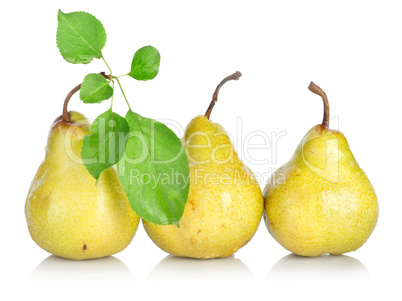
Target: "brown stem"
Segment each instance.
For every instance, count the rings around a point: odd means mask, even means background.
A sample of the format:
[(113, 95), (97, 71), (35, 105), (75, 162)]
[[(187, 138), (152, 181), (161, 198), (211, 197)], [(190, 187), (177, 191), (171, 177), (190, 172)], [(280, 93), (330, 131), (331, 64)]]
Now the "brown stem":
[(322, 124), (327, 127), (329, 127), (329, 117), (330, 111), (328, 99), (325, 93), (319, 86), (312, 82), (311, 82), (308, 88), (310, 91), (322, 97), (324, 104), (324, 112)]
[(69, 122), (71, 121), (71, 119), (67, 109), (68, 105), (69, 102), (71, 98), (76, 92), (80, 90), (81, 86), (81, 84), (79, 84), (70, 91), (66, 97), (64, 103), (63, 108), (63, 112), (62, 117), (64, 121)]
[(237, 71), (235, 73), (231, 75), (224, 78), (216, 88), (209, 106), (205, 114), (205, 116), (209, 119), (213, 108), (215, 104), (217, 101), (219, 92), (222, 86), (227, 82), (231, 80), (237, 80), (242, 76), (241, 72)]
[[(76, 92), (80, 90), (81, 86), (81, 84), (79, 84), (70, 91), (66, 97), (64, 102), (63, 109), (62, 119), (67, 122), (70, 122), (71, 120), (70, 116), (67, 109), (68, 108), (68, 104), (71, 98)], [(103, 75), (105, 78), (110, 80), (111, 79), (111, 75), (106, 75), (105, 72), (100, 72), (99, 74)]]

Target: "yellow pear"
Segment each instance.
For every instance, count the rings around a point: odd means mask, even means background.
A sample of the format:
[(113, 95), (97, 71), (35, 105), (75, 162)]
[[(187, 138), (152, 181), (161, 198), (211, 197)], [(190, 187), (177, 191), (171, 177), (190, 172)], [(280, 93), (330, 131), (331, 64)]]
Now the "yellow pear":
[(84, 136), (90, 133), (90, 125), (88, 120), (82, 115), (76, 112), (70, 112), (70, 121), (66, 121), (60, 117), (52, 125), (48, 138), (45, 158), (38, 170), (33, 180), (26, 200), (25, 213), (29, 230), (33, 240), (43, 249), (55, 255), (66, 258), (78, 260), (108, 256), (121, 251), (131, 242), (139, 223), (139, 218), (131, 208), (125, 193), (119, 182), (115, 169), (111, 167), (104, 171), (96, 185), (95, 180), (86, 169), (80, 157), (80, 152)]
[(376, 195), (370, 181), (357, 163), (344, 136), (340, 131), (329, 129), (329, 107), (328, 100), (324, 92), (312, 82), (309, 87), (312, 92), (321, 96), (324, 102), (324, 118), (322, 124), (314, 126), (305, 136), (299, 145), (290, 161), (277, 170), (264, 190), (265, 209), (264, 218), (267, 227), (272, 236), (285, 248), (298, 255), (314, 257), (327, 253), (337, 255), (356, 250), (364, 244), (374, 229), (378, 215), (378, 204)]
[(229, 256), (248, 243), (256, 231), (262, 216), (263, 208), (263, 199), (261, 190), (251, 170), (242, 163), (235, 152), (232, 144), (228, 135), (222, 126), (209, 120), (210, 114), (216, 101), (220, 87), (229, 80), (237, 80), (241, 75), (240, 71), (222, 80), (215, 91), (212, 102), (205, 115), (195, 117), (187, 126), (183, 140), (190, 163), (190, 188), (189, 197), (182, 217), (179, 223), (180, 229), (175, 225), (156, 225), (143, 220), (145, 230), (153, 241), (163, 250), (176, 256), (189, 257), (203, 259)]

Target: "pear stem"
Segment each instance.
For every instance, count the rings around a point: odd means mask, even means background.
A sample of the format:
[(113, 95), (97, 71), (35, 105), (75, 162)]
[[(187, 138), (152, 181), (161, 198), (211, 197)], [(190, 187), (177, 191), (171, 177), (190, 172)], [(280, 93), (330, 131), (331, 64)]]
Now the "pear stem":
[(213, 108), (218, 99), (218, 95), (221, 88), (225, 83), (231, 80), (237, 80), (242, 76), (241, 72), (237, 71), (231, 75), (224, 78), (219, 84), (216, 88), (213, 95), (212, 100), (205, 114), (205, 118), (206, 116), (209, 120)]
[(308, 88), (310, 91), (322, 97), (324, 104), (324, 112), (322, 124), (323, 125), (327, 127), (329, 127), (329, 121), (330, 111), (328, 99), (325, 93), (319, 86), (312, 82), (311, 82)]
[(68, 105), (69, 102), (71, 98), (76, 92), (80, 90), (81, 86), (81, 84), (79, 84), (70, 91), (66, 97), (64, 102), (63, 109), (62, 119), (67, 122), (70, 122), (71, 120), (70, 116), (67, 109)]
[[(71, 98), (76, 92), (80, 90), (82, 84), (79, 84), (70, 91), (66, 97), (64, 102), (63, 109), (62, 119), (67, 122), (70, 122), (71, 120), (70, 115), (68, 111), (68, 104)], [(106, 75), (105, 72), (100, 72), (99, 74), (103, 75), (106, 79), (111, 79), (111, 77), (110, 75)]]

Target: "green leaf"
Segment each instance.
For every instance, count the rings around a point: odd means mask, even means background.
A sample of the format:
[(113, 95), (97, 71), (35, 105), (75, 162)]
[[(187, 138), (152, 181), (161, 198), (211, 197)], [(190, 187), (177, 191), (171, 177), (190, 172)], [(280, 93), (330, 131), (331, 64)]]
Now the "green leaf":
[(109, 109), (96, 118), (91, 127), (92, 134), (85, 136), (83, 140), (83, 144), (81, 150), (81, 156), (84, 164), (91, 175), (97, 180), (98, 180), (103, 170), (114, 165), (123, 157), (127, 140), (129, 135), (129, 126), (126, 120), (122, 117)]
[(113, 88), (109, 84), (107, 80), (103, 75), (91, 73), (91, 74), (86, 75), (81, 86), (80, 93), (80, 99), (85, 103), (100, 103), (104, 100), (109, 99), (113, 94)]
[(60, 9), (58, 13), (57, 44), (61, 54), (66, 61), (74, 64), (81, 63), (86, 64), (91, 62), (95, 58), (101, 58), (102, 56), (101, 51), (105, 45), (106, 41), (106, 33), (102, 23), (91, 14), (84, 12), (74, 12), (65, 14)]
[(119, 179), (128, 197), (130, 204), (135, 212), (142, 218), (152, 223), (162, 225), (175, 224), (179, 227), (179, 222), (183, 214), (189, 191), (189, 166), (187, 157), (180, 139), (166, 125), (151, 119), (143, 117), (129, 110), (125, 117), (130, 127), (130, 137), (127, 142), (125, 155), (117, 164)]
[(154, 79), (158, 73), (160, 62), (160, 55), (157, 49), (152, 46), (146, 46), (139, 49), (135, 54), (132, 61), (131, 70), (129, 75), (135, 79), (144, 81)]

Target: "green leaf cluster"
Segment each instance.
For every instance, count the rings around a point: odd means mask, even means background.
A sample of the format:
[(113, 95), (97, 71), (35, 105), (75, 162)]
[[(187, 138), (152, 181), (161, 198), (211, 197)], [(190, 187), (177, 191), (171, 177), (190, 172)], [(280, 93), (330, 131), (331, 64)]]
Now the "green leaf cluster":
[[(63, 58), (69, 63), (78, 64), (88, 64), (95, 58), (103, 60), (111, 74), (99, 73), (91, 73), (85, 76), (80, 88), (80, 99), (85, 103), (100, 103), (111, 98), (110, 108), (96, 118), (91, 127), (91, 133), (84, 137), (81, 153), (82, 160), (88, 171), (97, 181), (104, 170), (117, 164), (119, 179), (126, 193), (132, 208), (142, 218), (153, 223), (162, 225), (175, 224), (179, 227), (179, 222), (183, 214), (189, 191), (189, 166), (187, 157), (180, 139), (165, 125), (155, 120), (143, 117), (132, 111), (121, 84), (119, 78), (126, 75), (140, 81), (152, 80), (158, 75), (160, 63), (160, 54), (155, 47), (148, 45), (137, 50), (133, 57), (130, 70), (127, 74), (120, 76), (114, 76), (102, 53), (106, 40), (106, 33), (102, 23), (91, 14), (84, 12), (63, 13), (60, 9), (58, 13), (57, 45)], [(118, 83), (129, 109), (124, 118), (113, 111), (114, 81)]]

